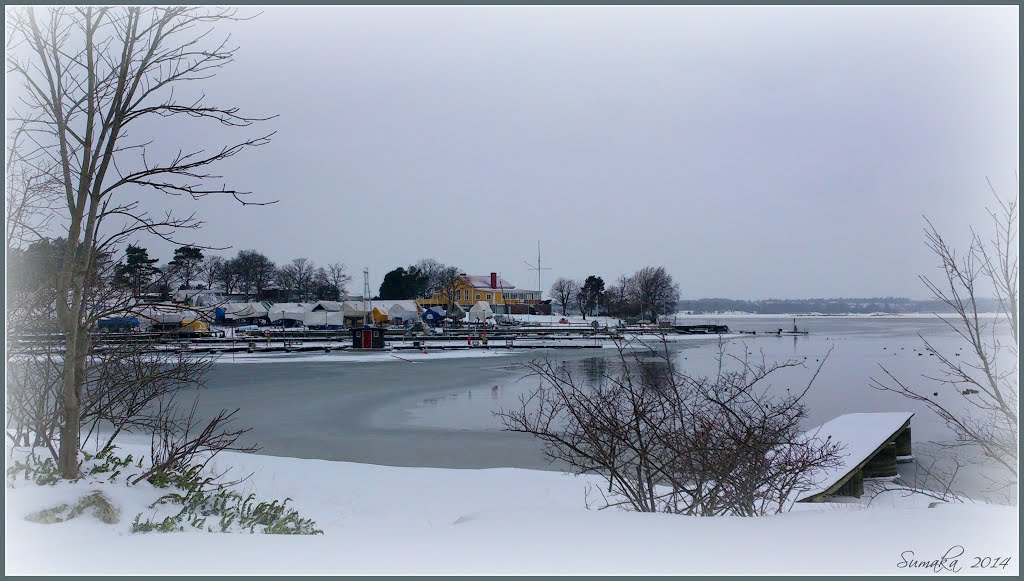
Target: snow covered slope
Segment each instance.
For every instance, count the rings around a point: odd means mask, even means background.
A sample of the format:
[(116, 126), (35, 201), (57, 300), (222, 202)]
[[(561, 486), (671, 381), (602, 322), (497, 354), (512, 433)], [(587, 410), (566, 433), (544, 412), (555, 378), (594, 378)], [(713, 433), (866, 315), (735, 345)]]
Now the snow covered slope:
[[(870, 505), (798, 505), (798, 512), (762, 518), (706, 518), (591, 510), (584, 507), (589, 486), (599, 484), (596, 478), (517, 469), (465, 470), (397, 467), (225, 453), (216, 460), (219, 467), (234, 466), (232, 474), (255, 473), (243, 487), (265, 499), (290, 497), (302, 516), (314, 518), (326, 534), (312, 537), (189, 532), (130, 534), (130, 521), (155, 498), (153, 490), (92, 482), (44, 487), (26, 484), (7, 491), (6, 532), (6, 573), (161, 573), (636, 573), (767, 572), (906, 573), (908, 560), (938, 559), (956, 545), (965, 547), (957, 566), (968, 572), (974, 556), (1011, 556), (1010, 565), (993, 573), (1017, 573), (1017, 512), (1011, 508), (981, 505), (943, 505), (927, 509), (927, 503), (894, 497), (878, 498)], [(24, 521), (25, 514), (97, 489), (104, 490), (121, 509), (122, 522), (111, 526), (86, 516), (62, 523), (45, 525)], [(121, 452), (145, 453), (142, 447), (124, 447)], [(591, 488), (591, 502), (600, 496)]]

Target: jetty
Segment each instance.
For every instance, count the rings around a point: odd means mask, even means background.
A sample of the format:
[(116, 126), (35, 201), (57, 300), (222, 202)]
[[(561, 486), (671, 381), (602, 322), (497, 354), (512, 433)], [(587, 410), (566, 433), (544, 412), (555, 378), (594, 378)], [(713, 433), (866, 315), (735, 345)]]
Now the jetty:
[(913, 461), (910, 422), (914, 414), (910, 412), (895, 412), (891, 413), (851, 413), (840, 416), (816, 428), (805, 432), (805, 436), (824, 441), (829, 440), (840, 444), (841, 463), (837, 466), (814, 474), (814, 484), (798, 495), (796, 502), (824, 502), (831, 496), (846, 496), (859, 497), (864, 494), (864, 478), (892, 477), (897, 475), (897, 463)]

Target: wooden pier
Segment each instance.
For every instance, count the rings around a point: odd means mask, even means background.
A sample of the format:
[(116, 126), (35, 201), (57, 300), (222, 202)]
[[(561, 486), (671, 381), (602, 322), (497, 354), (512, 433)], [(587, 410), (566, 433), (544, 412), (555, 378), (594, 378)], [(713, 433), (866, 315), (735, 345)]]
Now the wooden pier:
[(807, 431), (805, 435), (823, 441), (828, 439), (841, 445), (841, 466), (818, 472), (814, 485), (798, 495), (796, 502), (824, 502), (831, 496), (846, 496), (859, 497), (864, 494), (864, 478), (890, 477), (897, 475), (897, 463), (913, 460), (912, 454), (910, 422), (914, 414), (909, 412), (889, 413), (854, 413), (842, 415), (816, 428)]

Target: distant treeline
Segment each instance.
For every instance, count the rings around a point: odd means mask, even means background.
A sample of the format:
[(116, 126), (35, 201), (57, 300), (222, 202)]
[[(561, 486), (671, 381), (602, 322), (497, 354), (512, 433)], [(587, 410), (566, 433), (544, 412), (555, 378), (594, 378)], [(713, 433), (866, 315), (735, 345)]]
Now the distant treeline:
[[(731, 311), (760, 314), (789, 314), (822, 313), (828, 314), (907, 313), (953, 312), (952, 308), (939, 300), (915, 300), (903, 297), (876, 297), (868, 298), (773, 299), (759, 300), (742, 300), (715, 298), (680, 300), (677, 306), (677, 311), (688, 311), (698, 314), (718, 314)], [(978, 312), (993, 312), (997, 310), (997, 303), (995, 299), (978, 299)]]

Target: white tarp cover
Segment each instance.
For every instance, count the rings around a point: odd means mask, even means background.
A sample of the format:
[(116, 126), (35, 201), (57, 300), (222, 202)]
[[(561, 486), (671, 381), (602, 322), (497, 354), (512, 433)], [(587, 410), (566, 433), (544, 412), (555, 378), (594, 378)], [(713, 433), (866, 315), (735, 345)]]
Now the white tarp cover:
[(303, 321), (305, 326), (309, 327), (330, 326), (344, 326), (343, 313), (338, 311), (319, 310), (321, 311), (312, 311), (306, 312)]
[(222, 306), (225, 310), (224, 317), (227, 320), (263, 317), (268, 317), (268, 309), (264, 304), (257, 302), (247, 302), (245, 303), (228, 303)]
[(268, 313), (268, 317), (271, 322), (275, 322), (285, 319), (289, 320), (304, 321), (306, 313), (310, 311), (314, 305), (309, 303), (276, 303), (269, 308)]
[(475, 322), (484, 322), (494, 316), (492, 311), (488, 303), (484, 301), (479, 301), (469, 310), (469, 320)]
[(341, 312), (343, 309), (343, 303), (339, 301), (320, 300), (313, 308), (313, 310), (322, 311)]
[(193, 306), (206, 307), (212, 307), (221, 306), (227, 302), (227, 296), (220, 291), (207, 289), (187, 289), (176, 291), (172, 296), (172, 300), (177, 303), (182, 303), (189, 300)]
[(344, 317), (362, 317), (366, 316), (370, 309), (369, 302), (367, 301), (345, 301), (342, 305), (342, 312)]
[(185, 320), (204, 320), (204, 316), (192, 309), (187, 309), (174, 305), (148, 305), (138, 310), (138, 317), (149, 322), (149, 325), (158, 324), (170, 324), (175, 323), (179, 324)]
[(420, 310), (418, 305), (415, 300), (400, 300), (384, 302), (392, 319), (402, 319), (403, 321), (418, 320), (420, 315)]

